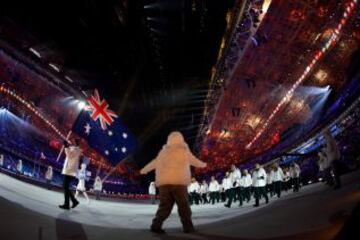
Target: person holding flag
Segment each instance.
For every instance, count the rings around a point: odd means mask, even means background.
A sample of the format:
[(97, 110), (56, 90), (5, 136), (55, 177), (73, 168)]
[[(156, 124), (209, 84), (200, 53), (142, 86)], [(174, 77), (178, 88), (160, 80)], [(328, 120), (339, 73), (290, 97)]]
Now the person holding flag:
[(63, 209), (68, 210), (70, 209), (70, 199), (72, 202), (72, 208), (75, 208), (79, 203), (74, 196), (70, 189), (70, 185), (72, 181), (76, 178), (78, 170), (80, 158), (81, 156), (80, 141), (79, 139), (75, 139), (75, 145), (70, 145), (66, 139), (64, 142), (65, 152), (66, 158), (63, 166), (62, 173), (64, 177), (63, 183), (64, 195), (64, 203), (63, 205), (59, 205), (59, 207)]
[[(121, 122), (119, 117), (114, 112), (109, 109), (109, 105), (105, 99), (101, 99), (98, 91), (95, 89), (94, 94), (87, 98), (87, 104), (83, 109), (77, 118), (68, 136), (69, 138), (71, 133), (75, 133), (80, 137), (87, 141), (88, 145), (106, 160), (114, 167), (105, 178), (100, 181), (105, 182), (106, 178), (110, 175), (119, 163), (130, 156), (135, 151), (137, 144), (136, 138), (131, 133), (125, 125)], [(65, 203), (59, 207), (65, 209), (69, 209), (69, 197), (73, 203), (73, 207), (76, 207), (79, 203), (69, 190), (70, 182), (76, 177), (81, 153), (78, 143), (80, 139), (77, 139), (75, 146), (68, 146), (67, 140), (64, 142), (66, 158), (63, 171), (64, 177), (64, 183)]]

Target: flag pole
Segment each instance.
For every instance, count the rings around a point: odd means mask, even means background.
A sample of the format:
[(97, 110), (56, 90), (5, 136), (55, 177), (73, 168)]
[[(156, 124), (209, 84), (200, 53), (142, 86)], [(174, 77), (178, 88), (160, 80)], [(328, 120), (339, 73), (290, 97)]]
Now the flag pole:
[[(62, 147), (57, 157), (56, 162), (58, 162), (64, 150), (64, 145), (62, 145)], [(66, 139), (64, 139), (68, 141), (72, 133), (72, 131), (70, 130), (67, 135)]]
[(102, 180), (103, 183), (111, 174), (113, 174), (117, 167), (124, 161), (130, 158), (132, 155), (128, 155), (128, 156), (121, 160), (116, 166), (112, 168), (109, 172)]
[(98, 169), (97, 167), (96, 178), (99, 174), (101, 169), (101, 165), (99, 163)]

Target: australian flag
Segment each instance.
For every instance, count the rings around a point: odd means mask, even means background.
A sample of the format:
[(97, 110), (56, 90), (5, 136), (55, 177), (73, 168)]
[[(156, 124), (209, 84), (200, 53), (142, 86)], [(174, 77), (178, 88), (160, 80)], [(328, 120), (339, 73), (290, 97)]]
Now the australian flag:
[(78, 117), (73, 127), (73, 132), (77, 134), (88, 142), (89, 146), (95, 150), (114, 166), (116, 166), (120, 161), (124, 159), (135, 151), (137, 145), (137, 141), (135, 137), (121, 121), (119, 117), (114, 112), (109, 109), (109, 106), (106, 100), (100, 98), (98, 91), (95, 90), (94, 94), (87, 99), (88, 106), (84, 108)]

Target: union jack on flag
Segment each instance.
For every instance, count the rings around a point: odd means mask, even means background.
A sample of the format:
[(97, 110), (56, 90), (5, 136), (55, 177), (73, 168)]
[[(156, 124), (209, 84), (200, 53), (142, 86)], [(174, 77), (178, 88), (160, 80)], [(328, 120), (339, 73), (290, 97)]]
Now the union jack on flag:
[(72, 129), (74, 133), (86, 140), (91, 147), (114, 166), (115, 166), (122, 160), (135, 151), (137, 145), (137, 141), (135, 137), (125, 125), (121, 122), (120, 118), (114, 112), (109, 109), (109, 105), (105, 99), (101, 99), (97, 90), (95, 90), (94, 94), (87, 99), (89, 105), (80, 113)]
[(97, 89), (95, 89), (94, 94), (89, 97), (88, 97), (87, 101), (89, 105), (89, 106), (86, 107), (86, 110), (91, 111), (91, 118), (95, 121), (99, 120), (100, 122), (101, 128), (104, 130), (114, 122), (114, 118), (118, 117), (112, 110), (108, 109), (109, 105), (105, 99), (101, 100), (99, 93)]

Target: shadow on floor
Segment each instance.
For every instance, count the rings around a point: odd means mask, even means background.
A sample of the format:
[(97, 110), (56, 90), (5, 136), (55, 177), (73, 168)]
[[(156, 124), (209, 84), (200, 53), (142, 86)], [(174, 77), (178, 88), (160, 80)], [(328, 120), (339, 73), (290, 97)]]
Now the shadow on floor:
[(70, 212), (66, 212), (59, 214), (56, 220), (56, 235), (58, 240), (75, 240), (73, 239), (80, 240), (87, 240), (87, 236), (86, 235), (83, 226), (79, 223), (71, 221), (72, 220), (68, 217), (73, 213), (69, 211)]

